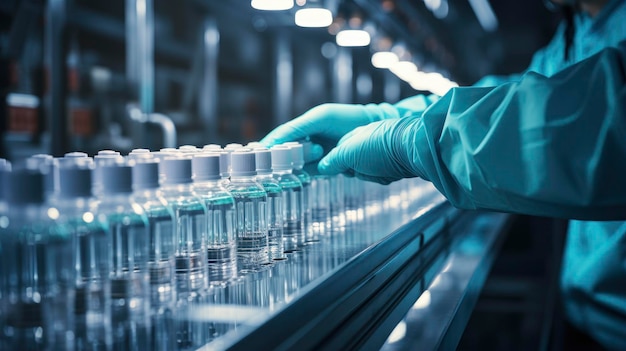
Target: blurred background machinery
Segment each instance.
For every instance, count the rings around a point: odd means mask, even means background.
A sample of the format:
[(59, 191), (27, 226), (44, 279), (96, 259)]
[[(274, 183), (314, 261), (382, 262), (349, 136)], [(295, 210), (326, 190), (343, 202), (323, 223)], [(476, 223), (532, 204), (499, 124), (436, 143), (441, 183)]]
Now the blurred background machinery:
[[(256, 141), (274, 127), (323, 102), (361, 103), (392, 102), (428, 90), (441, 94), (453, 84), (468, 85), (486, 74), (504, 74), (524, 70), (532, 52), (546, 43), (554, 31), (559, 15), (548, 10), (541, 1), (522, 2), (511, 0), (490, 3), (485, 0), (458, 1), (436, 0), (415, 1), (395, 0), (298, 0), (288, 10), (268, 11), (253, 8), (248, 0), (219, 1), (201, 0), (170, 1), (156, 0), (120, 0), (103, 2), (92, 0), (5, 0), (0, 3), (0, 88), (2, 135), (1, 157), (15, 160), (41, 151), (59, 156), (68, 151), (79, 149), (89, 153), (102, 149), (129, 150), (133, 147), (159, 148), (176, 144), (197, 144)], [(320, 8), (330, 11), (330, 23), (296, 23), (296, 11)], [(343, 30), (364, 30), (368, 36), (368, 43), (341, 40)], [(384, 70), (390, 64), (373, 57), (378, 52), (393, 52), (396, 60), (407, 64)], [(252, 5), (262, 9), (264, 1), (252, 1)], [(422, 76), (412, 82), (416, 66)], [(307, 28), (299, 25), (323, 25), (319, 28)], [(427, 81), (428, 75), (440, 83)]]
[[(394, 102), (419, 93), (444, 94), (451, 86), (472, 84), (485, 75), (521, 72), (528, 64), (532, 53), (549, 41), (561, 16), (549, 10), (543, 1), (433, 0), (416, 1), (400, 0), (227, 0), (112, 0), (2, 0), (0, 4), (0, 157), (15, 161), (40, 152), (60, 156), (69, 151), (79, 150), (91, 154), (107, 148), (125, 153), (136, 147), (154, 149), (186, 144), (197, 145), (256, 141), (276, 126), (318, 104), (328, 102), (351, 103)], [(460, 349), (546, 349), (558, 342), (558, 273), (565, 228), (560, 221), (521, 216), (512, 218), (506, 234), (498, 239), (477, 287), (464, 290), (472, 292), (468, 312), (457, 314), (464, 321), (444, 326)], [(330, 12), (315, 23), (296, 23), (299, 10), (324, 8)], [(410, 332), (399, 339), (391, 332), (384, 349), (411, 348)], [(402, 320), (411, 331), (421, 322), (407, 314)], [(287, 2), (293, 7), (275, 11), (258, 9)], [(397, 304), (413, 311), (424, 307), (410, 307), (414, 300), (397, 300)], [(279, 320), (293, 321), (294, 315), (285, 314)], [(372, 331), (367, 337), (387, 338)], [(445, 349), (445, 339), (439, 339), (438, 347)], [(421, 295), (426, 286), (415, 283)], [(386, 321), (386, 333), (395, 327)]]

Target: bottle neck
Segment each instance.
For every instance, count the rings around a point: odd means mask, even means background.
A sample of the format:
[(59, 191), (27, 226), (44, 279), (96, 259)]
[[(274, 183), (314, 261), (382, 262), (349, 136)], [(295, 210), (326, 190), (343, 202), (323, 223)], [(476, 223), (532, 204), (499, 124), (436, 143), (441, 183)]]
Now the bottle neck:
[(274, 174), (278, 175), (289, 174), (293, 174), (293, 169), (289, 168), (290, 169), (276, 169), (274, 170)]
[(217, 179), (213, 180), (208, 180), (198, 181), (193, 183), (194, 188), (220, 188), (222, 187), (223, 179)]
[(256, 180), (269, 179), (273, 179), (273, 176), (271, 172), (259, 172), (261, 173), (257, 173)]
[(231, 183), (236, 183), (251, 182), (255, 182), (256, 180), (256, 176), (239, 176), (231, 175), (230, 180)]

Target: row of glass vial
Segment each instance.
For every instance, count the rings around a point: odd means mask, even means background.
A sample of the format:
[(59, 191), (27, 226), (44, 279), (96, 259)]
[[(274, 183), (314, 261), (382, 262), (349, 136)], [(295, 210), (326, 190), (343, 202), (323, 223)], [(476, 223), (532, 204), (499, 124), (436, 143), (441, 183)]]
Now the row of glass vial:
[[(339, 201), (331, 208), (329, 192), (333, 179), (322, 177), (310, 177), (302, 170), (302, 148), (297, 146), (290, 149), (280, 146), (273, 149), (275, 174), (267, 166), (269, 151), (257, 150), (253, 159), (249, 150), (232, 151), (232, 146), (210, 155), (194, 152), (191, 161), (187, 156), (191, 148), (151, 153), (147, 150), (134, 150), (125, 160), (117, 152), (103, 151), (94, 157), (96, 165), (93, 183), (90, 178), (93, 161), (84, 154), (72, 153), (54, 161), (54, 187), (47, 181), (47, 202), (33, 174), (14, 173), (4, 181), (7, 197), (0, 221), (3, 244), (3, 268), (3, 301), (18, 301), (14, 306), (5, 306), (3, 315), (6, 334), (17, 334), (10, 326), (33, 325), (28, 341), (44, 340), (40, 322), (23, 320), (29, 315), (42, 317), (44, 308), (75, 312), (67, 318), (56, 318), (56, 335), (47, 338), (66, 344), (72, 339), (77, 348), (98, 344), (107, 345), (106, 319), (118, 320), (113, 325), (128, 325), (130, 316), (140, 324), (150, 320), (145, 315), (148, 304), (144, 292), (150, 291), (150, 305), (157, 306), (171, 300), (177, 290), (183, 299), (191, 299), (206, 286), (206, 276), (214, 283), (225, 282), (236, 273), (233, 249), (238, 243), (243, 272), (258, 269), (259, 265), (270, 261), (264, 253), (265, 243), (279, 237), (280, 228), (284, 229), (285, 241), (275, 241), (273, 259), (283, 259), (283, 252), (297, 249), (307, 241), (314, 241), (333, 223), (342, 223), (341, 215), (325, 216), (325, 212), (344, 214)], [(50, 167), (51, 157), (35, 156), (27, 161), (29, 168)], [(345, 213), (362, 213), (367, 207), (350, 205), (351, 196), (347, 191)], [(285, 150), (296, 150), (298, 177), (291, 175), (293, 153)], [(346, 190), (359, 188), (362, 183), (346, 177)], [(214, 241), (208, 240), (204, 251), (202, 233), (213, 233)], [(63, 334), (63, 319), (76, 326)], [(290, 213), (266, 217), (265, 213), (281, 214), (281, 207), (292, 209)], [(7, 235), (16, 227), (20, 227), (20, 236)], [(266, 226), (270, 234), (267, 241), (261, 234)], [(65, 299), (66, 310), (53, 302)], [(305, 197), (303, 183), (313, 190)], [(29, 264), (29, 260), (35, 262), (55, 262), (47, 265)], [(255, 171), (261, 172), (256, 178), (262, 187), (252, 179)], [(234, 244), (232, 226), (239, 240)], [(235, 160), (228, 168), (222, 167), (231, 159)], [(333, 180), (343, 185), (343, 176)], [(97, 196), (97, 202), (91, 198), (91, 189)], [(208, 262), (208, 273), (202, 267)], [(269, 199), (263, 206), (264, 195)], [(223, 184), (231, 191), (223, 191)], [(289, 196), (279, 196), (281, 191)]]
[[(227, 183), (239, 200), (234, 214), (234, 198), (222, 188), (219, 179), (219, 154), (199, 155), (191, 159), (160, 151), (162, 185), (155, 194), (159, 182), (155, 159), (147, 150), (136, 150), (128, 156), (138, 162), (132, 167), (114, 152), (100, 152), (95, 158), (97, 165), (93, 185), (90, 178), (93, 160), (80, 153), (72, 153), (54, 161), (54, 191), (48, 194), (49, 200), (44, 204), (43, 193), (33, 172), (6, 174), (7, 203), (2, 220), (4, 248), (32, 249), (37, 252), (5, 257), (3, 267), (24, 266), (26, 255), (30, 259), (48, 261), (47, 257), (58, 257), (59, 267), (44, 267), (49, 273), (41, 272), (41, 267), (33, 267), (22, 275), (33, 277), (67, 277), (75, 273), (76, 284), (69, 281), (46, 279), (47, 289), (39, 289), (37, 282), (6, 284), (7, 295), (19, 295), (21, 290), (27, 292), (23, 299), (31, 301), (37, 306), (43, 306), (38, 290), (60, 291), (63, 286), (76, 286), (76, 311), (96, 304), (100, 311), (84, 311), (106, 325), (106, 308), (111, 305), (106, 290), (111, 290), (110, 298), (119, 299), (114, 305), (132, 306), (136, 311), (147, 304), (141, 298), (146, 282), (150, 281), (152, 303), (167, 301), (174, 293), (173, 278), (179, 294), (193, 295), (205, 288), (207, 275), (203, 268), (207, 262), (214, 282), (226, 281), (235, 275), (235, 264), (233, 228), (238, 230), (244, 269), (256, 270), (259, 263), (267, 263), (267, 222), (281, 222), (265, 216), (273, 208), (276, 217), (281, 217), (280, 200), (268, 210), (266, 192), (254, 181), (255, 159), (251, 152), (237, 152), (230, 170), (233, 179)], [(49, 246), (55, 232), (65, 232), (60, 237), (65, 244), (59, 254)], [(28, 161), (45, 166), (51, 158), (38, 156)], [(206, 229), (212, 227), (214, 236), (204, 250)], [(81, 303), (79, 299), (97, 296), (98, 302)], [(190, 186), (192, 164), (196, 166), (194, 187)], [(2, 276), (13, 282), (12, 272), (6, 270)], [(35, 217), (24, 218), (23, 208), (36, 210), (27, 212)], [(172, 250), (176, 252), (174, 262), (168, 259)], [(23, 310), (15, 310), (14, 316), (23, 316)], [(91, 196), (91, 189), (98, 195), (96, 202)], [(36, 223), (38, 228), (28, 227), (27, 223)], [(272, 254), (282, 257), (282, 249)], [(278, 234), (276, 246), (282, 245)], [(13, 235), (19, 232), (28, 236)], [(129, 196), (134, 186), (134, 196)]]

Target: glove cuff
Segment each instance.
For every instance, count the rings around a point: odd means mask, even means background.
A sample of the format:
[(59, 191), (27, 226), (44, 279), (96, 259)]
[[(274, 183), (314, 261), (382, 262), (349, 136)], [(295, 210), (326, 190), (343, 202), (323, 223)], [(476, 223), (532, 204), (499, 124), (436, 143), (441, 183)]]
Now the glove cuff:
[(421, 148), (428, 153), (429, 148), (427, 139), (424, 133), (423, 122), (420, 117), (413, 117), (409, 118), (403, 118), (398, 121), (394, 127), (393, 131), (390, 136), (391, 148), (392, 154), (397, 163), (403, 168), (405, 173), (428, 180), (425, 176), (421, 159), (419, 156)]

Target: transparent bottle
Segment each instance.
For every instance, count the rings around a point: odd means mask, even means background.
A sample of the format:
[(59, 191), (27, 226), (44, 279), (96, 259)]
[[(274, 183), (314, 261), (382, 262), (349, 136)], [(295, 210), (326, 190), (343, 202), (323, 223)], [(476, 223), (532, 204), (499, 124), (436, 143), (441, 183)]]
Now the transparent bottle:
[[(101, 150), (94, 157), (94, 162), (96, 169), (102, 166), (109, 165), (114, 165), (124, 161), (123, 156), (118, 152), (110, 150)], [(102, 186), (103, 188), (100, 172), (94, 172), (92, 179), (92, 189), (94, 196), (98, 197), (103, 193)]]
[(310, 243), (319, 241), (321, 236), (328, 234), (331, 228), (332, 219), (330, 213), (330, 189), (331, 177), (324, 175), (316, 175), (311, 177), (311, 180), (309, 194), (309, 201), (311, 208), (311, 229), (308, 236), (306, 237), (306, 241)]
[(135, 202), (142, 206), (148, 219), (149, 225), (149, 250), (148, 267), (150, 279), (151, 319), (152, 328), (151, 335), (152, 339), (151, 344), (154, 350), (172, 350), (176, 348), (173, 312), (176, 301), (175, 248), (174, 213), (160, 193), (158, 169), (159, 161), (153, 157), (147, 149), (132, 150), (128, 157), (135, 162), (132, 170), (133, 176), (133, 197)]
[(53, 166), (54, 160), (53, 156), (46, 154), (36, 154), (27, 158), (25, 164), (27, 169), (38, 171), (42, 173), (44, 177), (44, 191), (46, 201), (50, 200), (54, 191), (53, 170)]
[(271, 148), (272, 162), (272, 166), (274, 177), (283, 190), (284, 194), (283, 215), (283, 238), (284, 252), (290, 253), (298, 249), (301, 244), (305, 242), (302, 206), (303, 187), (298, 177), (293, 174), (292, 157), (292, 151), (289, 147), (279, 145)]
[(159, 162), (148, 153), (130, 153), (129, 158), (135, 163), (132, 168), (133, 184), (133, 200), (142, 207), (148, 220), (148, 263), (151, 304), (154, 310), (162, 306), (172, 306), (176, 299), (175, 260), (176, 247), (175, 243), (174, 214), (167, 202), (161, 195), (159, 188), (158, 175)]
[(73, 243), (74, 287), (75, 294), (74, 313), (74, 348), (79, 349), (108, 349), (111, 345), (111, 295), (110, 274), (112, 270), (112, 242), (108, 228), (99, 218), (98, 202), (92, 197), (92, 181), (93, 159), (86, 157), (64, 157), (55, 160), (55, 178), (56, 190), (51, 206), (47, 211), (51, 218), (55, 217), (59, 225), (64, 227), (71, 234)]
[(345, 196), (344, 181), (346, 177), (341, 174), (337, 174), (339, 175), (330, 176), (330, 194), (329, 198), (330, 216), (332, 220), (332, 224), (333, 230), (337, 230), (345, 227), (346, 223), (346, 217)]
[(207, 209), (207, 257), (210, 285), (224, 285), (237, 277), (237, 263), (235, 229), (235, 201), (232, 195), (220, 184), (220, 155), (216, 153), (202, 153), (194, 155), (192, 162), (194, 185), (194, 191), (203, 202)]
[(257, 176), (256, 181), (262, 185), (267, 194), (268, 236), (268, 244), (270, 259), (273, 261), (285, 260), (284, 249), (283, 235), (284, 217), (284, 192), (277, 180), (273, 178), (271, 163), (271, 151), (263, 147), (259, 147), (254, 150)]
[(57, 225), (58, 212), (53, 208), (50, 212), (44, 201), (44, 175), (38, 171), (22, 169), (4, 173), (1, 184), (10, 207), (0, 214), (0, 310), (0, 349), (7, 350), (73, 349), (74, 307), (75, 296), (74, 285), (73, 237), (70, 231), (62, 225)]
[(191, 299), (195, 296), (200, 294), (208, 287), (208, 279), (206, 249), (206, 208), (200, 198), (193, 192), (192, 183), (192, 159), (188, 157), (166, 157), (159, 163), (159, 170), (163, 177), (161, 191), (163, 197), (174, 214), (174, 221), (176, 253), (176, 282), (178, 299)]
[[(293, 170), (293, 174), (296, 175), (302, 184), (303, 187), (302, 206), (304, 233), (305, 242), (308, 241), (314, 240), (315, 235), (313, 231), (311, 205), (311, 176), (303, 169), (304, 165), (304, 157), (302, 145), (296, 142), (284, 143), (292, 150)], [(303, 245), (305, 243), (299, 243), (299, 245)]]
[(248, 149), (236, 151), (231, 154), (231, 177), (227, 189), (235, 198), (236, 210), (236, 230), (238, 267), (239, 273), (245, 274), (261, 270), (263, 265), (269, 263), (267, 213), (267, 194), (261, 185), (255, 181), (256, 170), (254, 153)]
[(121, 158), (119, 163), (113, 164), (97, 165), (95, 171), (101, 182), (98, 211), (98, 220), (108, 227), (112, 245), (112, 269), (110, 275), (111, 289), (113, 344), (113, 350), (124, 350), (133, 349), (137, 344), (150, 349), (150, 299), (148, 262), (149, 256), (149, 246), (148, 219), (142, 207), (135, 202), (132, 197), (132, 170), (130, 165)]

